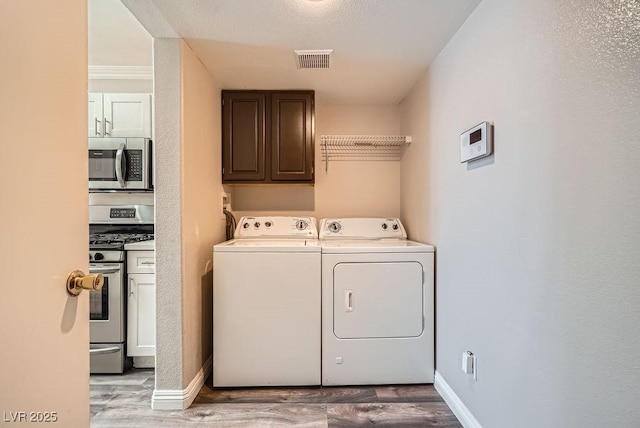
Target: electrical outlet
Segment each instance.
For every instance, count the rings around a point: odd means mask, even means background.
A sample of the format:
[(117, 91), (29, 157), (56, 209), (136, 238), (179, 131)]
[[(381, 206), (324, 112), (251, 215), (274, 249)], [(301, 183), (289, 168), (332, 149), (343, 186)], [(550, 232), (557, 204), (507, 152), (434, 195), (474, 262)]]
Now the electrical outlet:
[(225, 220), (227, 218), (224, 214), (224, 210), (231, 211), (231, 205), (230, 200), (231, 202), (231, 197), (229, 193), (223, 192), (221, 194), (221, 201), (222, 207), (220, 211), (221, 217), (221, 219)]
[(462, 371), (466, 374), (472, 374), (475, 380), (477, 380), (477, 358), (471, 351), (467, 351), (462, 353)]

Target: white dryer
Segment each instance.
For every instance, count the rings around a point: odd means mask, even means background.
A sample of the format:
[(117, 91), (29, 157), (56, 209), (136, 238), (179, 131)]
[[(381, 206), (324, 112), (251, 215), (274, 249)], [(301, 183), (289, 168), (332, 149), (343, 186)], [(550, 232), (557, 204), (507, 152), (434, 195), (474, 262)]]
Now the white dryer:
[(213, 246), (213, 383), (214, 387), (254, 386), (320, 385), (321, 303), (321, 256), (318, 240), (316, 219), (308, 217), (243, 217), (238, 224), (235, 239)]
[(320, 227), (320, 239), (322, 251), (322, 385), (335, 385), (434, 383), (434, 246), (407, 240), (405, 229), (398, 218), (331, 218), (322, 220)]

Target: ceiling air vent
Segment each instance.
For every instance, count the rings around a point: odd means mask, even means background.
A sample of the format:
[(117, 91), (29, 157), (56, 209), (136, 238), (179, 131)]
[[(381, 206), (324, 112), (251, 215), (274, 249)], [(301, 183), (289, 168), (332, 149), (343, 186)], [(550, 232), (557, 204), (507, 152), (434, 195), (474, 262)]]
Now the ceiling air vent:
[(330, 55), (332, 52), (332, 50), (295, 50), (296, 57), (296, 61), (298, 69), (326, 69), (330, 68)]

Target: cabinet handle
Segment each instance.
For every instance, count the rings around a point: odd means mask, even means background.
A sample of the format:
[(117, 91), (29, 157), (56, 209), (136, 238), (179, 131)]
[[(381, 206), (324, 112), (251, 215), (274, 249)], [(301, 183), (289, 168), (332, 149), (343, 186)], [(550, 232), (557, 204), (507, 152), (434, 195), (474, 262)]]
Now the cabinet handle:
[(108, 132), (108, 126), (106, 126), (110, 124), (110, 122), (108, 120), (104, 119), (105, 124), (104, 127), (104, 134), (110, 136), (111, 134), (112, 133)]
[(122, 270), (121, 269), (120, 267), (113, 268), (103, 267), (92, 267), (90, 266), (89, 272), (91, 273), (95, 273), (110, 274), (118, 273)]
[(120, 351), (120, 347), (117, 346), (115, 347), (100, 348), (94, 349), (90, 349), (90, 355), (98, 355), (103, 354), (114, 353)]
[(129, 297), (134, 297), (134, 289), (135, 283), (133, 278), (130, 278), (129, 283), (130, 281), (129, 288)]
[(95, 135), (99, 136), (101, 133), (99, 129), (99, 124), (101, 124), (101, 121), (97, 119), (97, 116), (95, 119)]

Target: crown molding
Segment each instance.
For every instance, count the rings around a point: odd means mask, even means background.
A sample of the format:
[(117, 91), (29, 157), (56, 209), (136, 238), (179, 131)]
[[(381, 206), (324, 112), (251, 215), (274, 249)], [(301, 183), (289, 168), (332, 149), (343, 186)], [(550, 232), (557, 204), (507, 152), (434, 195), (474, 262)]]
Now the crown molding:
[(106, 66), (88, 65), (88, 75), (89, 79), (117, 79), (126, 80), (130, 79), (139, 80), (153, 80), (153, 66)]

